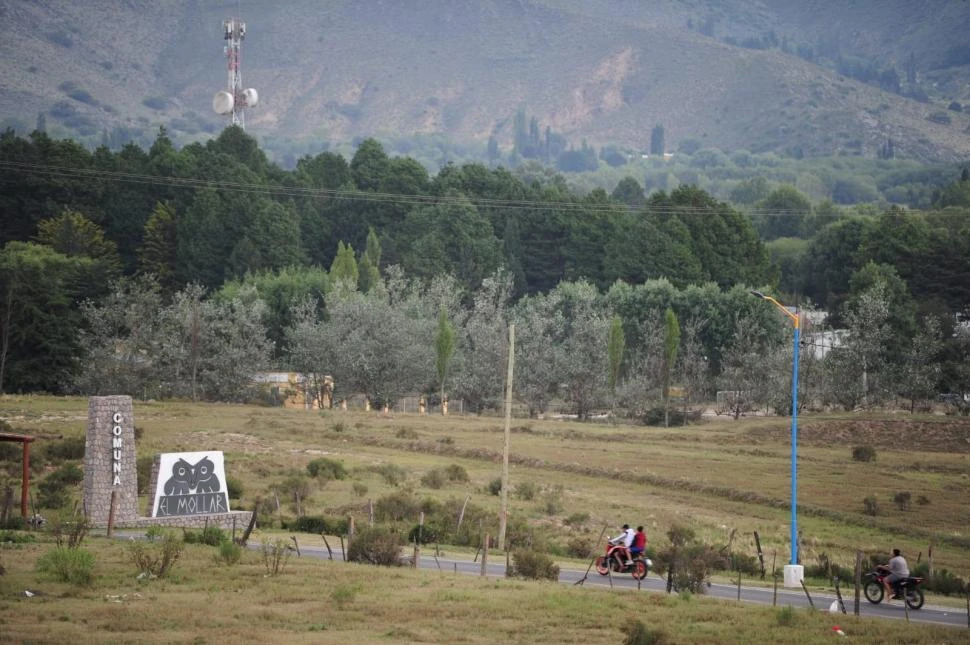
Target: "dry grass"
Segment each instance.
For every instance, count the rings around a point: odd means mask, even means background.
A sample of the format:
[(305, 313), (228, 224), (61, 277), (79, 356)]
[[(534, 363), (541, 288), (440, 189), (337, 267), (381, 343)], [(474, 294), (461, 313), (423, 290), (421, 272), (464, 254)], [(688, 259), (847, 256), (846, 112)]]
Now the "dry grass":
[[(965, 642), (965, 630), (838, 617), (802, 610), (787, 612), (695, 597), (667, 596), (650, 592), (616, 591), (472, 576), (438, 571), (382, 568), (294, 557), (280, 576), (268, 576), (257, 552), (246, 552), (240, 564), (229, 567), (215, 563), (215, 548), (190, 544), (168, 579), (137, 581), (134, 568), (125, 557), (125, 542), (94, 536), (83, 545), (96, 554), (96, 580), (91, 587), (77, 587), (53, 581), (34, 572), (35, 560), (53, 545), (38, 543), (0, 551), (7, 573), (0, 577), (0, 633), (2, 642), (63, 643), (143, 642), (148, 643), (263, 642), (268, 643), (382, 643), (413, 642), (442, 643), (617, 643), (623, 640), (622, 628), (632, 617), (643, 621), (649, 629), (663, 631), (674, 643), (830, 643), (832, 624), (838, 624), (852, 637), (870, 642), (945, 643)], [(42, 594), (25, 598), (22, 591), (28, 588)]]

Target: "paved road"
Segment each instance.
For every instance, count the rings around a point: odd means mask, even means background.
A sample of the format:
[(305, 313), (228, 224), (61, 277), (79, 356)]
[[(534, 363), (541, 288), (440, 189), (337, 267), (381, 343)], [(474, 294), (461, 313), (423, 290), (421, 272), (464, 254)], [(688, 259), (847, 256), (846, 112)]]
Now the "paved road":
[[(610, 588), (611, 583), (615, 589), (638, 590), (638, 584), (629, 574), (602, 577), (593, 568), (587, 573), (583, 570), (563, 569), (560, 573), (559, 582), (566, 584), (576, 584), (585, 578), (581, 585)], [(909, 610), (909, 620), (913, 622), (929, 623), (968, 628), (968, 618), (965, 611), (926, 604), (921, 610)], [(481, 563), (447, 558), (436, 558), (423, 549), (420, 564), (422, 569), (481, 576)], [(901, 601), (873, 605), (860, 595), (860, 615), (864, 617), (906, 620), (906, 610)], [(772, 605), (774, 592), (771, 588), (745, 587), (742, 579), (741, 602), (753, 604)], [(793, 590), (779, 587), (777, 594), (777, 606), (809, 607), (810, 602), (802, 589)], [(706, 595), (711, 597), (737, 601), (738, 595), (737, 585), (721, 584), (711, 584)], [(504, 577), (506, 565), (503, 553), (490, 554), (486, 575), (494, 577)], [(666, 581), (652, 573), (639, 584), (640, 591), (666, 592)], [(819, 611), (828, 611), (837, 596), (833, 593), (812, 592), (812, 602)], [(301, 555), (324, 558), (330, 557), (326, 549), (313, 547), (301, 547)], [(854, 610), (854, 589), (850, 587), (843, 591), (843, 598), (847, 612), (851, 615)], [(342, 559), (342, 552), (335, 548), (333, 559)]]

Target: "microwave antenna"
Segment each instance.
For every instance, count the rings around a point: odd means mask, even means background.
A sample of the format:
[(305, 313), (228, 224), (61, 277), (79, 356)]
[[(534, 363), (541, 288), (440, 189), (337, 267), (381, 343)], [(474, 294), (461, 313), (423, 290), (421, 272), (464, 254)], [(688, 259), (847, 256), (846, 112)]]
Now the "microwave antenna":
[(241, 44), (245, 37), (246, 29), (245, 23), (235, 17), (223, 21), (223, 34), (225, 42), (224, 51), (226, 55), (228, 68), (228, 80), (227, 89), (217, 92), (214, 97), (212, 105), (215, 112), (221, 115), (231, 115), (231, 125), (237, 125), (245, 129), (245, 108), (256, 106), (259, 99), (257, 91), (252, 88), (243, 89), (241, 71)]

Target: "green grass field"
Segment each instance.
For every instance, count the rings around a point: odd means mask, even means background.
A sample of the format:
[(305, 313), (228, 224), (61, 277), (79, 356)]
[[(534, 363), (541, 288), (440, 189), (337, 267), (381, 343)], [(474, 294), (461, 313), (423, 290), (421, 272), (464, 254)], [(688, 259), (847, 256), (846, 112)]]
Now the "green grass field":
[[(47, 642), (208, 642), (230, 637), (267, 642), (345, 642), (419, 642), (623, 642), (623, 626), (632, 615), (676, 642), (813, 642), (831, 638), (831, 616), (799, 611), (793, 615), (705, 599), (564, 588), (550, 584), (488, 579), (291, 558), (281, 576), (268, 576), (258, 553), (246, 553), (238, 566), (218, 565), (212, 548), (190, 544), (169, 579), (137, 582), (123, 543), (92, 535), (84, 545), (96, 554), (95, 581), (89, 588), (57, 583), (36, 572), (34, 562), (52, 544), (40, 533), (39, 542), (0, 551), (6, 574), (0, 577), (0, 640)], [(510, 515), (536, 527), (561, 565), (584, 569), (586, 561), (566, 557), (570, 542), (594, 543), (605, 526), (613, 532), (622, 523), (645, 524), (652, 546), (662, 548), (672, 525), (690, 526), (704, 542), (754, 556), (753, 531), (758, 531), (769, 563), (785, 564), (788, 557), (790, 458), (788, 418), (757, 418), (735, 421), (720, 419), (685, 428), (658, 428), (545, 420), (512, 420), (510, 490), (534, 493), (510, 495)], [(195, 450), (224, 450), (227, 475), (241, 483), (244, 492), (233, 508), (252, 508), (256, 500), (275, 500), (255, 539), (293, 535), (278, 528), (296, 517), (294, 500), (282, 497), (277, 511), (273, 487), (303, 473), (311, 460), (324, 456), (341, 462), (349, 475), (343, 480), (311, 481), (303, 513), (367, 521), (368, 502), (404, 491), (422, 499), (464, 500), (497, 514), (500, 501), (488, 488), (500, 475), (504, 425), (501, 418), (303, 411), (228, 405), (134, 402), (138, 455)], [(913, 565), (933, 548), (934, 564), (966, 579), (970, 573), (970, 441), (970, 423), (965, 418), (885, 416), (801, 417), (799, 460), (799, 523), (802, 533), (802, 561), (807, 567), (825, 559), (851, 567), (857, 550), (883, 554), (898, 545)], [(83, 436), (87, 422), (87, 399), (0, 396), (0, 417), (17, 431), (37, 435), (34, 452), (60, 437)], [(844, 619), (856, 633), (880, 643), (905, 633), (907, 642), (965, 642), (966, 632)], [(433, 488), (421, 483), (428, 471), (460, 465), (469, 478)], [(380, 472), (390, 463), (403, 471), (404, 480), (392, 486)], [(873, 446), (875, 461), (853, 461), (853, 446)], [(892, 501), (899, 492), (911, 492), (911, 505), (902, 509)], [(879, 502), (876, 516), (865, 514), (864, 498)], [(44, 597), (22, 598), (23, 588), (45, 590)], [(962, 602), (929, 596), (928, 602)]]

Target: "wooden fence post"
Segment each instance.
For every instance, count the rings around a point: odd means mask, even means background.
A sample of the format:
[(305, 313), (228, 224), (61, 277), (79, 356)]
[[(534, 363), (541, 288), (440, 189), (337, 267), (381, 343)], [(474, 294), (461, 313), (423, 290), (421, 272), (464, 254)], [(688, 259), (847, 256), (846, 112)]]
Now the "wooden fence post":
[(489, 544), (490, 536), (486, 533), (484, 537), (484, 541), (482, 547), (481, 574), (482, 577), (486, 576), (487, 570), (487, 560)]
[(862, 569), (863, 551), (857, 551), (856, 556), (854, 575), (854, 616), (860, 616), (860, 595), (861, 589)]
[(116, 490), (112, 490), (110, 498), (109, 514), (107, 528), (107, 537), (112, 537), (114, 526), (116, 507), (116, 498), (117, 492)]
[(423, 526), (425, 517), (425, 513), (422, 511), (419, 516), (419, 520), (418, 529), (414, 543), (413, 562), (413, 568), (420, 568), (419, 560), (420, 558), (420, 546), (423, 535)]

